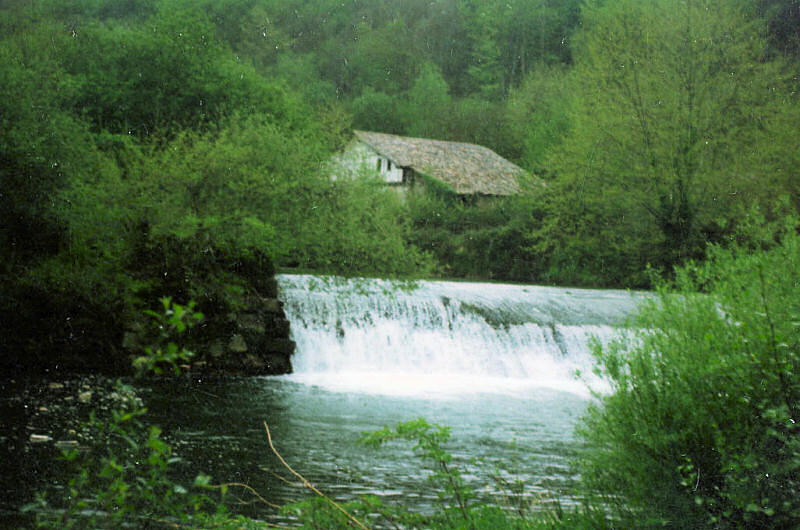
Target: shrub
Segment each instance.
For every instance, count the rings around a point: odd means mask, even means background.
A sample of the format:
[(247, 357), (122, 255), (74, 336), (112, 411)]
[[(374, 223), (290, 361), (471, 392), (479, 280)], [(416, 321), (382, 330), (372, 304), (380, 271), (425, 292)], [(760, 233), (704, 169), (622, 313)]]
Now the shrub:
[(410, 235), (411, 242), (419, 248), (433, 254), (439, 264), (439, 275), (447, 277), (474, 278), (513, 281), (540, 281), (546, 260), (532, 251), (528, 235), (538, 216), (537, 194), (527, 194), (511, 197), (469, 200), (464, 200), (450, 193), (441, 191), (435, 194), (413, 194), (409, 201), (409, 215), (414, 228)]
[(714, 527), (795, 528), (800, 522), (800, 435), (797, 423), (800, 410), (800, 379), (795, 375), (800, 364), (798, 324), (800, 320), (800, 237), (791, 229), (773, 249), (754, 253), (747, 249), (711, 249), (706, 264), (686, 267), (678, 272), (674, 290), (661, 290), (661, 296), (643, 309), (638, 319), (639, 334), (597, 351), (599, 367), (611, 380), (612, 392), (590, 408), (580, 432), (589, 446), (580, 462), (585, 486), (603, 495), (619, 517), (639, 526), (647, 524), (671, 527)]
[[(111, 397), (116, 404), (108, 414), (91, 413), (90, 418), (78, 428), (86, 435), (87, 444), (82, 447), (64, 450), (61, 454), (73, 473), (65, 488), (56, 488), (39, 494), (36, 502), (22, 509), (37, 513), (37, 526), (45, 528), (116, 528), (122, 526), (147, 527), (171, 526), (178, 521), (185, 522), (203, 510), (217, 505), (197, 489), (209, 486), (209, 478), (198, 474), (192, 491), (172, 480), (168, 473), (180, 459), (174, 455), (171, 446), (162, 439), (160, 428), (141, 421), (147, 411), (131, 386), (117, 380)], [(138, 375), (160, 374), (166, 366), (179, 371), (177, 363), (189, 359), (193, 354), (175, 342), (181, 334), (202, 318), (202, 314), (192, 311), (193, 303), (185, 307), (164, 298), (162, 312), (147, 311), (158, 338), (134, 363)]]

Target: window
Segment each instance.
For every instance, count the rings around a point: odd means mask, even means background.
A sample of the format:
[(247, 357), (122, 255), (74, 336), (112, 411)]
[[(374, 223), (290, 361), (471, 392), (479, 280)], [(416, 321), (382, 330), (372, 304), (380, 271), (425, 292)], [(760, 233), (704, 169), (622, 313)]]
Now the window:
[(391, 171), (392, 167), (392, 164), (390, 160), (387, 160), (387, 171)]
[(381, 163), (382, 161), (379, 157), (377, 160), (377, 171), (381, 171)]

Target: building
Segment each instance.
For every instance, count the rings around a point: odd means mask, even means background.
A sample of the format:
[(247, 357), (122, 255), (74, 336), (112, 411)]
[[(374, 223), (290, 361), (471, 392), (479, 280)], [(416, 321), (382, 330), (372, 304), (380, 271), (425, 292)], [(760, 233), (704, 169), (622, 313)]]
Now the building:
[(525, 175), (525, 171), (487, 148), (474, 144), (414, 138), (374, 132), (354, 131), (354, 139), (335, 160), (334, 180), (365, 171), (376, 171), (387, 184), (406, 190), (417, 187), (439, 187), (461, 196), (508, 196), (520, 192), (520, 178)]

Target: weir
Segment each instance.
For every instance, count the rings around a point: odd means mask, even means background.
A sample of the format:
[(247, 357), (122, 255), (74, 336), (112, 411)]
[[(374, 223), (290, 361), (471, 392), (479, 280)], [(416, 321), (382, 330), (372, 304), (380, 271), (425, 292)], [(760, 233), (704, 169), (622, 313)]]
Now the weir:
[(624, 291), (551, 288), (534, 286), (438, 281), (403, 282), (375, 279), (350, 279), (304, 275), (278, 275), (281, 296), (297, 347), (293, 360), (293, 380), (334, 390), (371, 392), (384, 394), (516, 392), (542, 387), (588, 395), (588, 386), (602, 391), (603, 381), (592, 374), (591, 340), (607, 342), (633, 311), (643, 295)]

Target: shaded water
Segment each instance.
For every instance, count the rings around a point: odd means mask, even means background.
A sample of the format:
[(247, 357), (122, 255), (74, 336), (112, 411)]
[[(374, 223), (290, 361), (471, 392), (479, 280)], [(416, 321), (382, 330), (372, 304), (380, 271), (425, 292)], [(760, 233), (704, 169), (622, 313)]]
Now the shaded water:
[[(187, 383), (186, 388), (172, 385), (151, 389), (147, 400), (157, 412), (157, 421), (170, 432), (179, 453), (192, 464), (222, 482), (247, 482), (275, 503), (299, 499), (298, 489), (286, 486), (268, 471), (284, 471), (268, 448), (262, 421), (268, 421), (278, 450), (299, 471), (321, 489), (342, 500), (367, 492), (413, 504), (424, 511), (436, 495), (425, 486), (425, 465), (412, 456), (411, 445), (399, 442), (376, 450), (364, 447), (357, 442), (363, 433), (419, 417), (453, 427), (453, 441), (449, 448), (464, 467), (473, 485), (489, 498), (502, 493), (488, 476), (510, 466), (518, 478), (526, 482), (530, 494), (547, 490), (565, 493), (574, 478), (565, 460), (573, 450), (572, 426), (585, 405), (585, 399), (572, 394), (547, 390), (533, 391), (525, 396), (477, 395), (443, 399), (330, 391), (284, 379), (258, 378), (233, 381)], [(201, 388), (205, 397), (196, 397)]]
[[(421, 417), (435, 423), (452, 426), (453, 440), (449, 447), (469, 482), (490, 502), (505, 493), (492, 476), (523, 480), (529, 499), (548, 491), (568, 501), (576, 478), (567, 461), (577, 448), (572, 429), (590, 399), (586, 384), (602, 389), (604, 383), (590, 374), (589, 338), (596, 336), (606, 341), (635, 306), (638, 296), (619, 291), (570, 290), (520, 286), (423, 281), (411, 289), (382, 280), (343, 280), (305, 276), (280, 276), (281, 293), (298, 347), (294, 360), (295, 373), (289, 376), (205, 380), (196, 378), (147, 383), (137, 387), (153, 421), (161, 426), (183, 461), (178, 469), (187, 483), (199, 472), (210, 474), (215, 482), (245, 482), (277, 504), (302, 498), (306, 493), (276, 478), (283, 470), (268, 448), (262, 422), (269, 422), (277, 448), (296, 469), (333, 498), (346, 499), (364, 493), (373, 493), (422, 511), (429, 509), (436, 494), (425, 484), (426, 466), (412, 455), (409, 444), (398, 443), (372, 450), (357, 444), (363, 432)], [(55, 443), (30, 444), (30, 434), (40, 432), (58, 440), (69, 436), (69, 408), (93, 407), (76, 399), (87, 388), (103, 388), (104, 380), (77, 378), (55, 393), (37, 391), (49, 384), (37, 381), (1, 385), (0, 410), (9, 426), (0, 440), (2, 484), (5, 499), (0, 506), (7, 514), (29, 499), (39, 479), (58, 480)], [(254, 504), (240, 509), (247, 514), (266, 517), (273, 510)]]

